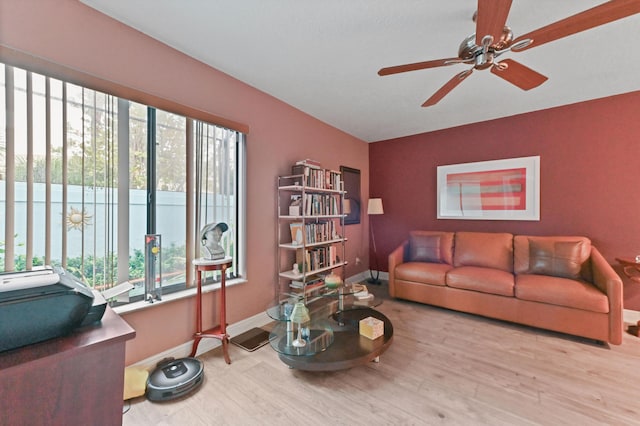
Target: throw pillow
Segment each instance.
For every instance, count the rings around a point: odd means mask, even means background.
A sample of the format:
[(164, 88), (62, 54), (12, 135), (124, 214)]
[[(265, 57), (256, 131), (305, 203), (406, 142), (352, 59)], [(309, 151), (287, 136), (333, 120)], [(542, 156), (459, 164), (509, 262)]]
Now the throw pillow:
[(410, 237), (410, 261), (421, 262), (442, 263), (442, 259), (440, 253), (440, 235), (414, 235)]
[(536, 241), (529, 239), (529, 272), (533, 274), (547, 275), (552, 276), (574, 279), (578, 279), (580, 275), (581, 264), (580, 259), (580, 255), (582, 248), (582, 241), (567, 242), (555, 241)]

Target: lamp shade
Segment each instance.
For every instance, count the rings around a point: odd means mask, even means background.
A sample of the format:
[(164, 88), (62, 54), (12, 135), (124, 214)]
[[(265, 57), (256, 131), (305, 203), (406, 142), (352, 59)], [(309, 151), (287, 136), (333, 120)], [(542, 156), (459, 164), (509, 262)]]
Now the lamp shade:
[(384, 214), (382, 199), (380, 198), (370, 198), (368, 201), (368, 208), (367, 213), (370, 215), (377, 215)]
[(306, 306), (301, 302), (297, 302), (294, 306), (290, 317), (290, 321), (301, 324), (306, 322), (310, 320), (309, 312)]

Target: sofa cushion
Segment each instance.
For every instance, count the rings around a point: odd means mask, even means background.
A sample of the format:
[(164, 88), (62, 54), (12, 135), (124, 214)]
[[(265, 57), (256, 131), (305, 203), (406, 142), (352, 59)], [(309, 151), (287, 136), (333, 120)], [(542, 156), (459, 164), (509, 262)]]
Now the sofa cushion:
[[(555, 273), (561, 273), (555, 276), (582, 278), (588, 281), (592, 281), (589, 259), (591, 252), (591, 242), (587, 237), (573, 236), (544, 236), (546, 237), (518, 235), (514, 237), (514, 274), (528, 274), (533, 273), (549, 275), (554, 274), (542, 272), (554, 272), (553, 263), (556, 263)], [(573, 262), (577, 262), (580, 268), (579, 273), (575, 274), (575, 267), (569, 267)], [(560, 260), (559, 255), (570, 260)], [(535, 248), (535, 253), (531, 253), (531, 248)], [(557, 245), (554, 243), (570, 243)], [(552, 261), (549, 257), (558, 259)]]
[(415, 282), (444, 286), (445, 284), (445, 280), (446, 272), (453, 268), (452, 266), (447, 264), (443, 264), (419, 262), (408, 262), (398, 265), (395, 269), (394, 273), (395, 275), (394, 279)]
[(489, 268), (493, 268), (508, 272), (513, 272), (513, 235), (509, 233), (458, 232), (455, 236), (455, 241), (454, 266), (458, 267), (463, 266), (475, 266)]
[(425, 262), (442, 263), (442, 260), (440, 252), (440, 236), (436, 235), (427, 236), (421, 235), (419, 236), (410, 236), (410, 254), (409, 261), (414, 262)]
[(407, 261), (414, 262), (422, 262), (443, 263), (452, 264), (452, 259), (454, 233), (450, 232), (428, 231), (411, 231), (409, 237), (409, 256)]
[(497, 269), (469, 266), (453, 268), (453, 269), (447, 272), (446, 281), (447, 286), (455, 288), (471, 290), (486, 293), (495, 294), (514, 297), (514, 277), (512, 273)]
[(578, 279), (580, 275), (581, 263), (580, 256), (582, 241), (541, 241), (529, 240), (529, 272), (533, 274), (547, 275), (567, 278), (572, 279)]
[(609, 313), (609, 305), (607, 296), (603, 293), (595, 286), (583, 280), (576, 280), (558, 277), (554, 277), (542, 275), (524, 274), (516, 275), (515, 294), (516, 298), (531, 301), (544, 303), (601, 313)]

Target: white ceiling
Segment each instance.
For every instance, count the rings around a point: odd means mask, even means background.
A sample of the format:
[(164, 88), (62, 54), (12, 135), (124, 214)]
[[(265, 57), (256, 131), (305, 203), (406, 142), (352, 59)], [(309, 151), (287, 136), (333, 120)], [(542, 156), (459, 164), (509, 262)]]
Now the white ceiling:
[[(478, 3), (474, 0), (161, 0), (80, 0), (86, 4), (179, 50), (287, 103), (331, 125), (368, 142), (415, 134), (618, 94), (640, 90), (640, 60), (637, 53), (640, 28), (639, 14), (519, 53), (507, 52), (500, 59), (510, 57), (550, 78), (542, 86), (524, 92), (486, 70), (475, 72), (435, 106), (423, 109), (420, 105), (451, 78), (469, 66), (461, 64), (381, 77), (376, 72), (383, 67), (457, 56), (458, 45), (476, 29), (471, 18)], [(507, 22), (516, 37), (599, 4), (605, 0), (514, 0)]]

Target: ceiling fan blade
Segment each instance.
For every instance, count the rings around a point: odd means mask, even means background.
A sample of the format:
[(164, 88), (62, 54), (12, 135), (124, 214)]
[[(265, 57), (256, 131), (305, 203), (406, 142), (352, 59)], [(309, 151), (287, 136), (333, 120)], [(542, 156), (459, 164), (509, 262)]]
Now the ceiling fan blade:
[(426, 101), (422, 105), (422, 107), (426, 107), (434, 105), (438, 102), (452, 90), (472, 73), (473, 67), (460, 73), (455, 76), (450, 80), (443, 86), (433, 95)]
[(378, 71), (378, 75), (382, 76), (399, 73), (443, 66), (446, 66), (462, 62), (460, 58), (456, 57), (454, 58), (449, 58), (415, 63), (402, 65), (383, 68)]
[(500, 40), (502, 35), (505, 24), (512, 4), (512, 0), (478, 0), (478, 4), (476, 28), (476, 45), (483, 46), (483, 38), (488, 35), (492, 36), (493, 40), (490, 44), (494, 43)]
[(633, 15), (640, 12), (640, 0), (610, 0), (605, 3), (551, 24), (518, 37), (513, 44), (526, 39), (532, 39), (532, 43), (521, 48), (514, 48), (513, 51), (522, 51), (580, 32), (611, 22)]
[(539, 86), (547, 80), (547, 77), (511, 59), (505, 59), (491, 67), (491, 72), (509, 82), (524, 90), (529, 90)]

